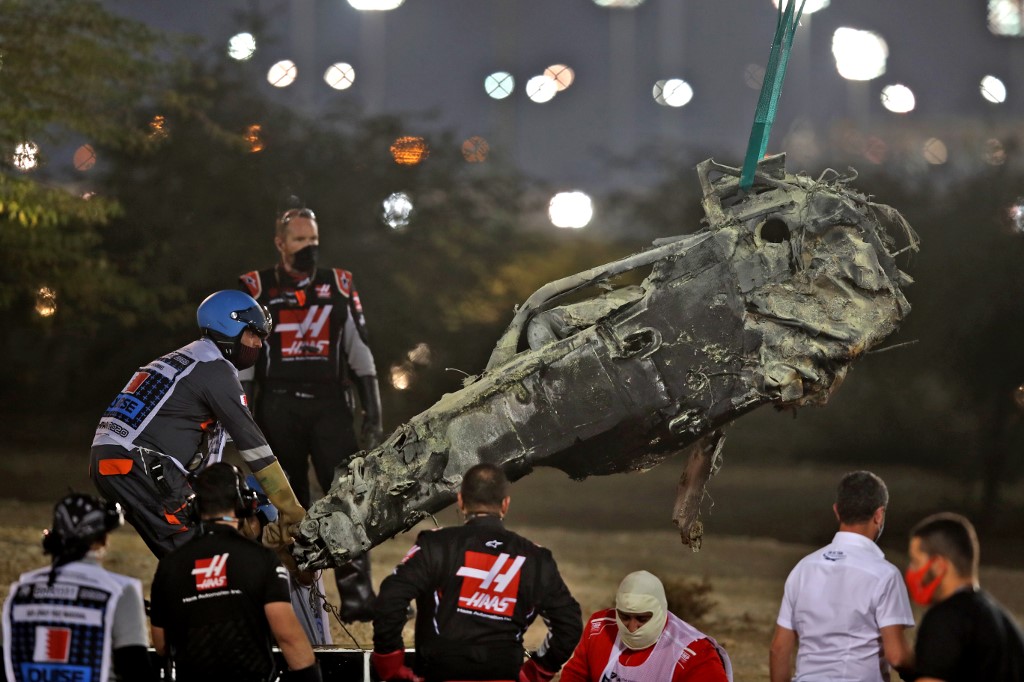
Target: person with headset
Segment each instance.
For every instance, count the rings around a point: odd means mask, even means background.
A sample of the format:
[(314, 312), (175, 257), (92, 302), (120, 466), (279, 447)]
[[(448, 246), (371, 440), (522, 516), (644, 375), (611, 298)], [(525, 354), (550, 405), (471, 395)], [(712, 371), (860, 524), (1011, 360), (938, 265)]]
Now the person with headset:
[[(369, 344), (363, 309), (350, 271), (318, 267), (319, 231), (315, 214), (308, 208), (290, 208), (277, 218), (274, 243), (281, 259), (272, 267), (243, 274), (238, 286), (270, 310), (276, 322), (273, 332), (266, 338), (254, 368), (239, 375), (254, 401), (256, 419), (287, 473), (300, 503), (307, 507), (312, 500), (308, 481), (310, 462), (323, 493), (329, 492), (336, 467), (346, 464), (360, 448), (353, 423), (352, 387), (358, 394), (362, 405), (361, 446), (369, 451), (382, 441), (381, 405), (375, 362)], [(340, 618), (346, 622), (371, 620), (374, 596), (368, 555), (364, 555), (334, 570), (341, 601)]]
[(247, 294), (234, 290), (223, 290), (210, 295), (196, 309), (201, 338), (164, 355), (136, 370), (102, 415), (92, 443), (90, 473), (95, 484), (104, 497), (118, 502), (125, 507), (127, 519), (159, 559), (194, 536), (196, 529), (189, 516), (189, 504), (193, 494), (190, 479), (209, 464), (220, 460), (227, 434), (231, 436), (241, 456), (279, 512), (280, 520), (268, 527), (265, 541), (283, 549), (291, 540), (292, 527), (303, 519), (305, 513), (272, 449), (250, 413), (247, 398), (238, 378), (238, 371), (253, 366), (262, 343), (273, 329), (270, 313)]
[(102, 565), (108, 534), (123, 524), (121, 507), (115, 503), (106, 503), (90, 495), (72, 493), (61, 499), (54, 507), (52, 528), (44, 532), (43, 549), (52, 558), (51, 565), (25, 573), (13, 584), (3, 606), (3, 659), (6, 679), (15, 682), (34, 680), (121, 680), (144, 681), (157, 679), (148, 657), (148, 636), (140, 580), (106, 570)]
[[(313, 573), (289, 569), (291, 602), (299, 621), (311, 644), (315, 646), (328, 646), (333, 644), (325, 601), (325, 590), (322, 572)], [(259, 522), (257, 540), (262, 540), (263, 529), (278, 521), (278, 512), (263, 492), (254, 476), (248, 475), (245, 480), (247, 485), (256, 492), (259, 502), (255, 516)], [(283, 562), (294, 562), (294, 558), (289, 554), (282, 552), (279, 556)]]
[(284, 679), (306, 682), (321, 681), (321, 674), (311, 646), (290, 603), (288, 571), (281, 565), (273, 551), (251, 539), (259, 529), (256, 514), (260, 501), (235, 466), (222, 462), (210, 465), (195, 478), (196, 504), (201, 530), (185, 544), (161, 558), (152, 584), (151, 617), (154, 647), (159, 654), (171, 657), (178, 682), (210, 680), (248, 682), (277, 679), (272, 644), (276, 640), (290, 671)]

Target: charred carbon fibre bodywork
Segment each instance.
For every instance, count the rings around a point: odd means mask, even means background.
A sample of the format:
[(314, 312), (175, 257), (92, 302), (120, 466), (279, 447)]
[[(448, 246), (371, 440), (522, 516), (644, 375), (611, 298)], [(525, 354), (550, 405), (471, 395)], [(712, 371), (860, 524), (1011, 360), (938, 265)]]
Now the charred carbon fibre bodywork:
[[(912, 282), (893, 260), (899, 252), (917, 249), (917, 236), (899, 213), (849, 188), (849, 179), (827, 170), (819, 179), (786, 173), (782, 155), (763, 160), (750, 192), (739, 190), (739, 170), (708, 160), (698, 165), (706, 222), (697, 233), (658, 241), (648, 250), (544, 286), (521, 307), (494, 350), (486, 370), (396, 430), (379, 447), (354, 460), (325, 497), (308, 509), (294, 553), (303, 568), (341, 564), (454, 502), (463, 472), (478, 462), (498, 463), (514, 481), (538, 466), (554, 466), (575, 478), (645, 469), (682, 450), (689, 450), (674, 516), (684, 543), (698, 549), (702, 533), (698, 510), (706, 482), (721, 463), (722, 427), (760, 405), (793, 406), (824, 403), (843, 379), (851, 362), (892, 334), (911, 309), (901, 289)], [(642, 284), (613, 289), (574, 303), (556, 307), (557, 299), (643, 267), (650, 270)]]

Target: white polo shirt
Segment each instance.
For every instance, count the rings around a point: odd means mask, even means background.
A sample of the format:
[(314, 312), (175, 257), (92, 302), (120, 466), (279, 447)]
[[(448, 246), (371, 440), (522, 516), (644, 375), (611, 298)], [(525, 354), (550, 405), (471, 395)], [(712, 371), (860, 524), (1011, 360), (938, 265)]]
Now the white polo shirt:
[(915, 626), (902, 575), (897, 567), (884, 559), (884, 554), (873, 541), (860, 534), (840, 531), (836, 533), (831, 544), (803, 558), (794, 568), (787, 579), (777, 624), (795, 632), (798, 638), (795, 682), (880, 682), (887, 681), (889, 668), (882, 651), (880, 628), (894, 625)]

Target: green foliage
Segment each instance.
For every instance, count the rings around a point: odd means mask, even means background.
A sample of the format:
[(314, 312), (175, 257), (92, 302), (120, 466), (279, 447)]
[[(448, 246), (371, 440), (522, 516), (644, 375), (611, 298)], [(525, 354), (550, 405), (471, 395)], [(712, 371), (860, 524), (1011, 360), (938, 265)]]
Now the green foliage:
[(160, 37), (145, 25), (113, 15), (94, 0), (0, 0), (0, 118), (5, 124), (0, 131), (0, 146), (5, 148), (40, 133), (52, 138), (68, 130), (80, 133), (96, 144), (114, 146), (145, 144), (145, 132), (135, 126), (135, 110), (141, 100), (159, 95), (158, 85), (163, 66), (155, 54), (162, 44)]
[[(0, 311), (6, 322), (0, 330), (0, 352), (12, 360), (0, 371), (0, 402), (27, 406), (43, 390), (46, 402), (57, 410), (62, 399), (75, 400), (74, 385), (103, 363), (95, 364), (95, 336), (114, 336), (145, 319), (149, 325), (173, 324), (173, 317), (153, 314), (182, 293), (174, 282), (155, 282), (142, 287), (140, 262), (108, 247), (117, 240), (110, 227), (124, 212), (110, 193), (91, 194), (89, 200), (69, 178), (70, 168), (57, 160), (83, 141), (92, 145), (100, 156), (118, 150), (143, 151), (154, 143), (146, 123), (147, 108), (164, 102), (175, 111), (192, 105), (186, 97), (169, 97), (167, 89), (178, 46), (140, 23), (113, 15), (95, 0), (0, 0), (0, 131)], [(21, 170), (12, 164), (15, 146), (30, 140), (41, 148), (35, 169)], [(42, 287), (55, 292), (56, 313), (35, 306)]]
[[(153, 302), (154, 294), (133, 287), (132, 273), (119, 268), (102, 253), (104, 226), (121, 212), (117, 202), (99, 197), (87, 200), (60, 182), (60, 168), (47, 168), (45, 151), (77, 138), (111, 148), (142, 148), (148, 143), (147, 131), (137, 123), (139, 102), (157, 100), (162, 93), (161, 76), (168, 69), (155, 53), (168, 45), (144, 25), (114, 16), (93, 0), (0, 0), (0, 120), (5, 121), (0, 130), (0, 263), (0, 312), (13, 314), (13, 320), (31, 324), (32, 306), (38, 288), (48, 286), (57, 292), (58, 318), (66, 305), (76, 310), (71, 326), (92, 327), (105, 315), (128, 325), (135, 320), (134, 312)], [(15, 145), (28, 140), (43, 142), (39, 167), (29, 172), (14, 168), (11, 161)], [(0, 332), (0, 346), (11, 337)], [(62, 320), (40, 324), (61, 326)]]
[[(194, 334), (194, 306), (211, 291), (236, 286), (240, 273), (274, 264), (273, 223), (289, 195), (297, 195), (319, 216), (322, 265), (351, 269), (365, 306), (379, 372), (384, 378), (385, 419), (393, 426), (433, 403), (443, 390), (457, 389), (463, 375), (444, 371), (449, 365), (470, 373), (478, 372), (515, 306), (541, 284), (625, 254), (630, 248), (524, 229), (524, 213), (543, 213), (543, 205), (525, 198), (540, 191), (528, 181), (496, 165), (466, 165), (450, 135), (432, 135), (430, 159), (416, 167), (396, 166), (389, 154), (390, 143), (419, 124), (388, 117), (366, 118), (342, 104), (314, 118), (270, 101), (262, 78), (250, 66), (213, 55), (178, 67), (171, 98), (141, 101), (134, 116), (141, 121), (164, 116), (164, 135), (142, 146), (125, 145), (107, 150), (98, 194), (117, 199), (116, 204), (67, 198), (73, 210), (103, 208), (95, 215), (54, 223), (45, 243), (19, 244), (18, 251), (35, 250), (35, 267), (53, 279), (60, 271), (52, 254), (67, 251), (72, 234), (79, 240), (70, 252), (91, 254), (80, 263), (82, 276), (58, 281), (58, 313), (52, 321), (28, 317), (9, 337), (7, 346), (25, 359), (10, 384), (36, 391), (59, 384), (67, 406), (102, 405), (130, 369)], [(406, 393), (391, 389), (386, 380), (391, 366), (408, 363), (407, 352), (419, 342), (431, 346), (433, 364), (416, 367), (413, 385)], [(381, 221), (381, 201), (395, 190), (409, 193), (416, 207), (411, 226), (397, 233)], [(87, 342), (71, 331), (77, 320), (110, 322), (102, 308), (117, 312), (121, 325), (94, 326)], [(263, 148), (254, 152), (242, 136), (256, 125)], [(64, 371), (56, 376), (37, 367), (57, 355)], [(45, 331), (48, 343), (32, 345), (32, 337)]]

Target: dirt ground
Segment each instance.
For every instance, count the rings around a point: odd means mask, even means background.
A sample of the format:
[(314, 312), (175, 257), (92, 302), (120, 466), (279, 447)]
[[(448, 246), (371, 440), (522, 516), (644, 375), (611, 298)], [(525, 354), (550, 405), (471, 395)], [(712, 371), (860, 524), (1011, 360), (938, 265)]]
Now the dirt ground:
[[(698, 554), (682, 547), (669, 522), (679, 463), (671, 460), (649, 472), (575, 481), (554, 470), (539, 469), (514, 485), (508, 527), (551, 549), (569, 586), (581, 605), (585, 616), (610, 604), (619, 580), (628, 572), (645, 568), (666, 580), (710, 581), (713, 607), (696, 625), (725, 645), (733, 661), (737, 680), (767, 680), (767, 650), (786, 575), (798, 559), (829, 539), (835, 529), (830, 510), (835, 483), (850, 466), (772, 467), (728, 463), (710, 484), (710, 510), (704, 513), (705, 542)], [(44, 564), (39, 533), (48, 526), (53, 501), (70, 488), (92, 492), (85, 471), (85, 455), (0, 453), (0, 598), (18, 573)], [(906, 528), (935, 508), (955, 508), (965, 494), (953, 481), (916, 471), (896, 468), (875, 468), (891, 489), (889, 525), (882, 543), (888, 558), (901, 568), (905, 566)], [(983, 538), (982, 584), (1024, 621), (1024, 571), (1019, 570), (1019, 541), (998, 542), (999, 551), (991, 551)], [(130, 526), (112, 535), (107, 567), (142, 579), (147, 591), (157, 564)], [(416, 538), (408, 532), (385, 543), (371, 553), (375, 582), (386, 576)], [(336, 645), (370, 647), (371, 627), (358, 623), (345, 633), (336, 622), (332, 628)], [(540, 622), (528, 632), (527, 645), (537, 645), (545, 632)], [(437, 516), (439, 525), (460, 523), (452, 508)], [(1009, 503), (1019, 502), (1020, 490), (1008, 491)], [(327, 579), (329, 599), (337, 599), (332, 582)], [(406, 643), (412, 645), (411, 631), (406, 632)]]

